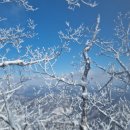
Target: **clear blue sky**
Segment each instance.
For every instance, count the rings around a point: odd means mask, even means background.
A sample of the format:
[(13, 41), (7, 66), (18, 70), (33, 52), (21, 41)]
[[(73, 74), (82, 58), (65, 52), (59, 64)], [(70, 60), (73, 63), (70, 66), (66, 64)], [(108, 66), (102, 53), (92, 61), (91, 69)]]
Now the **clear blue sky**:
[[(101, 16), (101, 35), (105, 38), (109, 39), (113, 37), (112, 36), (114, 25), (114, 20), (118, 14), (118, 12), (122, 12), (124, 13), (128, 11), (130, 11), (130, 0), (97, 0), (97, 4), (98, 2), (100, 4), (95, 8), (90, 8), (83, 4), (81, 4), (81, 8), (76, 8), (75, 11), (70, 11), (72, 10), (67, 9), (68, 6), (65, 0), (31, 0), (32, 6), (40, 8), (35, 12), (29, 12), (25, 11), (22, 7), (17, 6), (13, 4), (0, 5), (0, 16), (4, 16), (8, 18), (8, 22), (2, 22), (0, 23), (0, 27), (7, 27), (14, 26), (17, 24), (25, 25), (26, 23), (27, 18), (29, 17), (35, 20), (37, 27), (36, 31), (39, 33), (38, 37), (24, 44), (31, 44), (35, 47), (39, 46), (40, 47), (45, 46), (45, 47), (57, 45), (61, 44), (59, 39), (58, 38), (58, 31), (66, 29), (65, 28), (65, 21), (70, 21), (71, 25), (75, 26), (79, 26), (82, 22), (83, 23), (88, 26), (90, 26), (94, 24), (96, 20), (97, 15), (100, 14)], [(81, 49), (79, 46), (72, 45), (72, 50), (70, 54), (66, 54), (62, 57), (59, 60), (58, 69), (60, 69), (60, 71), (68, 71), (72, 68), (70, 67), (70, 62), (71, 60), (73, 55), (77, 55), (77, 53), (79, 53)], [(96, 49), (96, 48), (90, 54), (92, 58), (95, 58), (94, 53), (95, 55)], [(98, 58), (100, 59), (94, 59), (98, 61), (96, 62), (103, 63), (102, 59)], [(64, 67), (62, 63), (62, 59), (64, 59)]]

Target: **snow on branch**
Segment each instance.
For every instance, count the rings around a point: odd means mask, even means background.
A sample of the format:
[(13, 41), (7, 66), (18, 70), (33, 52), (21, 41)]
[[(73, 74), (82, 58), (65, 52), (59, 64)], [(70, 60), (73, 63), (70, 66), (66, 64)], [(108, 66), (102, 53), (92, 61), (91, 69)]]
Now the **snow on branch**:
[(36, 64), (40, 62), (49, 61), (55, 58), (55, 56), (54, 56), (50, 58), (48, 57), (46, 57), (42, 59), (34, 60), (29, 62), (23, 61), (25, 60), (21, 60), (17, 59), (19, 60), (7, 61), (3, 61), (1, 64), (0, 62), (0, 67), (10, 66), (8, 65), (12, 66), (11, 65), (23, 66), (26, 66)]
[(100, 19), (100, 15), (98, 15), (96, 24), (95, 28), (93, 32), (92, 39), (88, 40), (87, 40), (85, 49), (83, 50), (86, 52), (87, 52), (91, 49), (92, 45), (96, 42), (97, 34), (99, 33), (100, 29), (99, 30)]
[(14, 27), (8, 28), (0, 28), (0, 44), (1, 48), (7, 44), (11, 44), (18, 49), (21, 48), (21, 43), (25, 42), (24, 41), (24, 39), (29, 38), (31, 38), (35, 36), (36, 34), (34, 31), (34, 30), (36, 26), (37, 25), (35, 25), (33, 20), (29, 19), (28, 22), (28, 28), (24, 29), (26, 28), (19, 26), (21, 25), (17, 25), (17, 26), (13, 28)]
[(92, 28), (87, 27), (83, 24), (82, 23), (79, 27), (75, 28), (69, 25), (71, 24), (68, 22), (66, 22), (67, 28), (65, 32), (59, 31), (59, 37), (63, 43), (63, 41), (64, 41), (68, 43), (73, 42), (73, 43), (84, 44), (87, 46), (89, 45), (90, 47), (92, 43), (93, 45), (93, 42), (96, 42), (96, 37), (100, 30), (99, 28), (100, 20), (100, 15), (98, 15), (95, 28), (94, 29)]
[(66, 40), (64, 41), (69, 42), (71, 41), (76, 43), (81, 44), (83, 43), (83, 37), (87, 37), (86, 36), (85, 32), (86, 34), (87, 32), (88, 31), (86, 27), (82, 24), (78, 27), (76, 28), (71, 27), (69, 22), (66, 22), (67, 27), (66, 32), (67, 33), (63, 33), (62, 31), (59, 32), (59, 36), (61, 40), (62, 41)]
[(33, 6), (29, 4), (28, 0), (16, 0), (16, 2), (23, 6), (24, 6), (24, 8), (28, 11), (34, 11), (38, 9), (39, 8), (34, 8)]
[(12, 59), (11, 57), (9, 60), (9, 58), (5, 56), (1, 56), (0, 65), (0, 67), (13, 66), (31, 66), (35, 64), (35, 65), (38, 64), (40, 65), (42, 63), (47, 65), (50, 64), (51, 61), (55, 61), (54, 62), (52, 65), (53, 67), (53, 65), (56, 61), (59, 56), (60, 55), (64, 52), (63, 51), (67, 49), (66, 46), (63, 46), (62, 48), (58, 46), (58, 47), (49, 48), (45, 49), (44, 46), (42, 49), (38, 48), (36, 49), (32, 49), (32, 47), (31, 46), (27, 46), (25, 49), (24, 55), (19, 57), (19, 58)]
[(34, 8), (33, 6), (29, 4), (28, 0), (0, 0), (0, 3), (3, 3), (1, 4), (6, 3), (10, 3), (15, 2), (20, 5), (24, 7), (27, 11), (34, 11), (38, 9), (39, 8)]
[(72, 10), (76, 9), (74, 8), (76, 7), (80, 7), (81, 3), (82, 3), (92, 8), (96, 7), (98, 4), (97, 5), (96, 1), (88, 0), (66, 0), (66, 1), (68, 4), (68, 8)]

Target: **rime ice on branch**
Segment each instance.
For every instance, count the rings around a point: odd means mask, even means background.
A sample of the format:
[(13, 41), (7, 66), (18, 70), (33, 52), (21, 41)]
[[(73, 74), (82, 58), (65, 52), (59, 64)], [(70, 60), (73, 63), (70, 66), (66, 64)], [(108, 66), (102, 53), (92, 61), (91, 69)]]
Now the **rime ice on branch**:
[(97, 5), (96, 1), (90, 0), (65, 0), (68, 4), (68, 8), (72, 10), (76, 9), (74, 8), (76, 7), (80, 7), (81, 4), (84, 4), (88, 6), (89, 7), (93, 8), (97, 6), (98, 4)]

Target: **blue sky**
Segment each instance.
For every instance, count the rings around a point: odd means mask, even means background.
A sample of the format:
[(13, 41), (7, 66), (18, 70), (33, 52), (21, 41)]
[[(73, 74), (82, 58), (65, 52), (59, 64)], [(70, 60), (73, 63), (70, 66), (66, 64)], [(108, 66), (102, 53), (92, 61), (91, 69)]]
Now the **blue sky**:
[[(0, 22), (0, 27), (7, 27), (14, 26), (18, 24), (25, 26), (26, 22), (27, 19), (30, 18), (34, 19), (37, 25), (36, 33), (38, 31), (38, 35), (35, 39), (29, 40), (23, 44), (30, 44), (34, 46), (35, 47), (41, 47), (43, 46), (48, 47), (61, 44), (59, 39), (58, 36), (58, 32), (61, 30), (65, 30), (65, 21), (70, 21), (71, 25), (76, 27), (83, 23), (87, 26), (91, 26), (95, 23), (97, 15), (100, 14), (101, 18), (101, 35), (106, 39), (111, 39), (112, 37), (113, 30), (114, 26), (114, 20), (120, 11), (124, 13), (130, 11), (130, 0), (97, 0), (98, 6), (94, 8), (91, 8), (83, 4), (82, 3), (80, 8), (75, 8), (75, 12), (68, 9), (67, 1), (63, 0), (31, 0), (32, 5), (39, 8), (37, 11), (33, 12), (29, 12), (25, 11), (22, 7), (18, 6), (15, 4), (8, 4), (0, 5), (0, 16), (6, 17), (9, 19), (5, 22)], [(72, 59), (72, 56), (76, 55), (80, 52), (82, 48), (80, 46), (76, 45), (71, 45), (72, 50), (68, 55), (68, 53), (63, 56), (59, 59), (59, 63), (57, 65), (57, 70), (62, 72), (66, 72), (71, 70), (70, 64)], [(98, 62), (104, 65), (108, 63), (107, 58), (105, 62), (105, 64), (102, 58), (95, 59), (95, 54), (98, 50), (95, 47), (90, 54), (91, 57)], [(63, 64), (64, 61), (64, 66)]]

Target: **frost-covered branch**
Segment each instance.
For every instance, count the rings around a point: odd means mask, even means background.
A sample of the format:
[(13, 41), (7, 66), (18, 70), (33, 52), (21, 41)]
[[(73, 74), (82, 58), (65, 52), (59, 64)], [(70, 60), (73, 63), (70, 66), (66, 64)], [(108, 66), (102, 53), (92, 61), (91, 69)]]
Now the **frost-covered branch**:
[(38, 9), (36, 8), (35, 8), (31, 5), (29, 4), (28, 0), (0, 0), (1, 5), (2, 4), (6, 3), (10, 3), (14, 2), (22, 6), (28, 11), (34, 11)]
[(17, 66), (29, 66), (30, 64), (30, 66), (34, 64), (37, 64), (38, 63), (47, 61), (48, 62), (51, 60), (55, 59), (58, 55), (57, 55), (50, 57), (51, 58), (47, 57), (46, 57), (42, 59), (32, 61), (28, 62), (24, 61), (25, 60), (21, 60), (17, 59), (19, 60), (7, 61), (3, 61), (1, 64), (0, 62), (0, 67), (12, 66), (16, 65)]
[(98, 4), (97, 5), (96, 1), (88, 0), (66, 0), (67, 4), (68, 2), (68, 7), (69, 9), (74, 10), (76, 6), (77, 7), (80, 7), (81, 5), (81, 3), (87, 5), (87, 6), (92, 8), (97, 6)]
[(18, 49), (21, 48), (21, 43), (25, 42), (24, 41), (24, 39), (29, 38), (33, 38), (36, 34), (34, 31), (36, 25), (34, 24), (33, 20), (29, 20), (28, 23), (28, 28), (27, 30), (19, 25), (14, 28), (0, 28), (0, 48), (2, 48), (7, 44), (11, 44)]
[[(106, 72), (112, 77), (117, 78), (125, 84), (129, 86), (130, 82), (130, 76), (129, 63), (126, 62), (129, 61), (130, 43), (129, 45), (130, 38), (129, 40), (130, 35), (130, 31), (129, 33), (130, 27), (130, 17), (129, 19), (130, 14), (129, 12), (125, 14), (120, 13), (117, 18), (116, 23), (115, 31), (114, 40), (110, 41), (102, 41), (102, 39), (100, 43), (96, 44), (101, 50), (100, 54), (98, 55), (103, 55), (109, 57), (110, 60), (112, 60), (113, 64), (108, 70), (98, 65), (97, 66), (101, 69)], [(126, 60), (123, 60), (124, 59)], [(116, 69), (117, 68), (119, 69)]]

